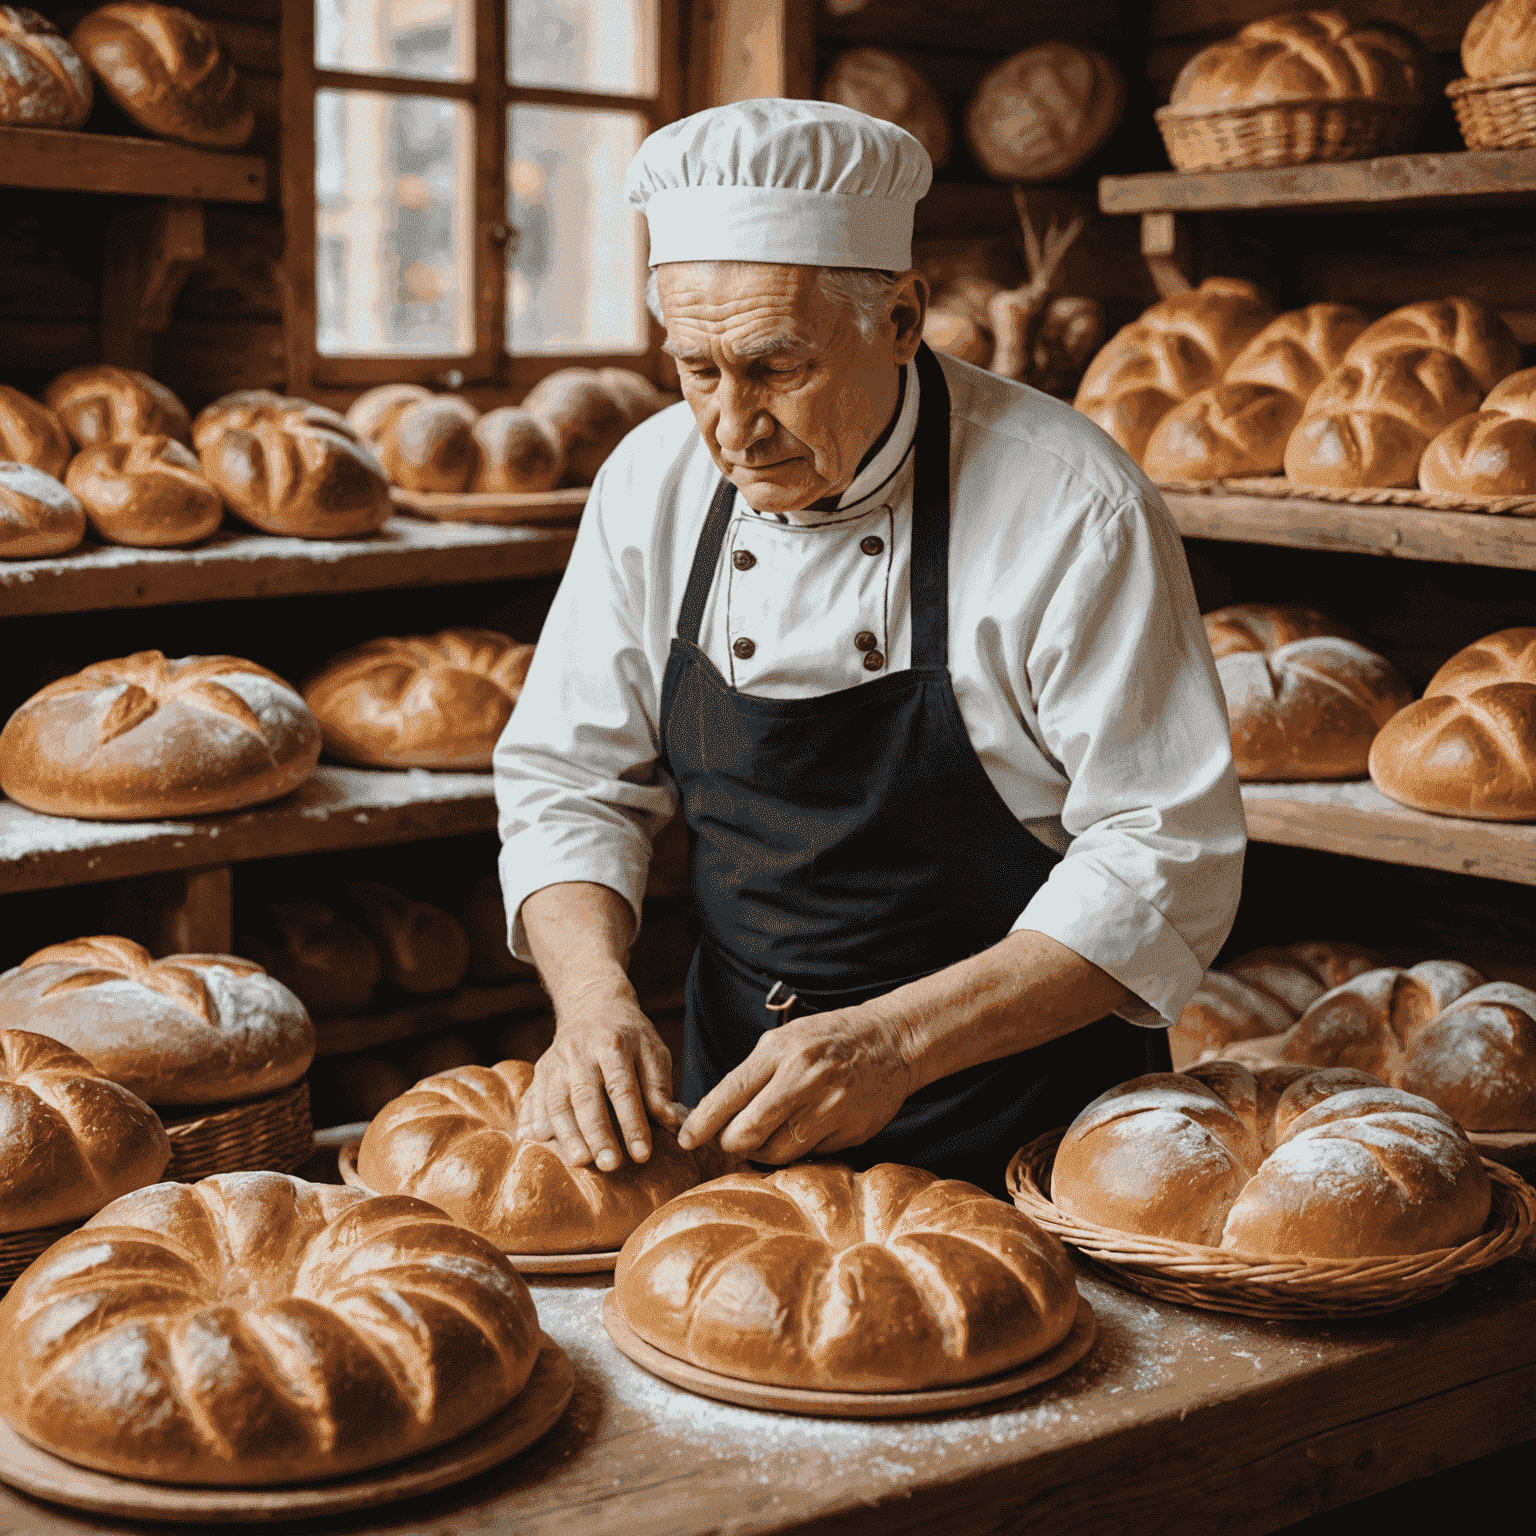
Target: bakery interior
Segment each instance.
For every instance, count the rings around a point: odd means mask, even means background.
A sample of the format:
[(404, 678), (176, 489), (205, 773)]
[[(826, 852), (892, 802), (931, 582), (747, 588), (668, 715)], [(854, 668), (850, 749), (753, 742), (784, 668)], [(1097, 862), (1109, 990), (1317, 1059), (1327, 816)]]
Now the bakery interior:
[[(25, 1364), (0, 1381), (0, 1530), (55, 1533), (265, 1524), (309, 1531), (1126, 1531), (1336, 1532), (1373, 1518), (1410, 1531), (1526, 1505), (1536, 1420), (1536, 510), (1536, 0), (1379, 0), (1337, 6), (1222, 0), (189, 0), (0, 11), (0, 947), (0, 1347)], [(642, 138), (689, 113), (761, 96), (829, 100), (905, 127), (932, 156), (935, 183), (916, 208), (912, 262), (930, 282), (929, 347), (1074, 404), (1142, 465), (1174, 519), (1227, 700), (1249, 840), (1233, 930), (1169, 1038), (1179, 1082), (1137, 1108), (1214, 1124), (1255, 1186), (1293, 1119), (1340, 1093), (1416, 1099), (1422, 1173), (1407, 1234), (1351, 1206), (1354, 1237), (1318, 1254), (1180, 1195), (1178, 1157), (1147, 1132), (1165, 1198), (1123, 1195), (1092, 1109), (1009, 1164), (1010, 1204), (974, 1191), (920, 1209), (922, 1173), (887, 1167), (857, 1177), (936, 1253), (961, 1238), (996, 1258), (960, 1304), (931, 1273), (859, 1296), (836, 1350), (776, 1359), (765, 1321), (713, 1337), (677, 1289), (699, 1223), (728, 1249), (854, 1199), (836, 1168), (740, 1195), (771, 1171), (659, 1141), (647, 1169), (605, 1176), (514, 1137), (518, 1102), (556, 1024), (536, 970), (508, 950), (489, 755), (515, 704), (600, 464), (627, 434), (682, 397), (645, 301), (645, 237), (620, 188)], [(686, 975), (700, 932), (680, 820), (656, 841), (630, 976), (639, 1004), (680, 1059)], [(140, 1399), (101, 1380), (143, 1346), (172, 1385)], [(950, 1304), (974, 1348), (911, 1343)], [(198, 1348), (220, 1353), (221, 1386), (190, 1407)], [(831, 1301), (802, 1285), (790, 1325), (814, 1336)], [(437, 1138), (474, 1135), (480, 1150), (430, 1166)], [(92, 1242), (111, 1203), (126, 1213), (103, 1260)], [(210, 750), (211, 778), (165, 767)], [(108, 711), (98, 750), (77, 727)]]

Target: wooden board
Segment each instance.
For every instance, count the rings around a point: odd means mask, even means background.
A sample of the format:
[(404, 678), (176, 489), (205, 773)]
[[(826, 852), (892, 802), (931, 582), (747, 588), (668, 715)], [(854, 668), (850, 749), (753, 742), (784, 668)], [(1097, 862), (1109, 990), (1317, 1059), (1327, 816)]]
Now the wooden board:
[(590, 487), (569, 488), (540, 493), (436, 493), (413, 491), (396, 487), (391, 492), (393, 502), (402, 509), (419, 517), (439, 522), (501, 526), (527, 526), (554, 523), (574, 524), (579, 518), (588, 498)]
[(323, 1017), (316, 1020), (316, 1056), (334, 1056), (374, 1049), (382, 1045), (489, 1019), (505, 1013), (547, 1009), (549, 998), (536, 979), (494, 985), (468, 984), (447, 997), (413, 1004), (385, 1013)]
[(559, 574), (564, 568), (574, 541), (574, 529), (501, 528), (431, 523), (396, 515), (376, 535), (352, 540), (308, 540), (270, 536), (226, 527), (203, 544), (189, 550), (144, 550), (86, 545), (67, 555), (28, 561), (0, 561), (0, 612), (15, 616), (200, 602), (456, 584)]
[(239, 202), (263, 202), (267, 197), (265, 161), (252, 156), (212, 152), (154, 140), (62, 130), (0, 127), (0, 184), (5, 186)]
[(755, 1409), (832, 1419), (891, 1419), (960, 1411), (1011, 1397), (1061, 1375), (1078, 1363), (1092, 1349), (1097, 1331), (1093, 1309), (1085, 1297), (1079, 1296), (1077, 1313), (1068, 1336), (1046, 1355), (984, 1380), (948, 1388), (892, 1393), (825, 1391), (792, 1388), (737, 1379), (704, 1369), (666, 1354), (635, 1334), (621, 1314), (613, 1290), (603, 1299), (602, 1324), (616, 1347), (636, 1364), (673, 1385), (702, 1396)]
[(73, 1465), (20, 1438), (0, 1421), (0, 1479), (33, 1496), (95, 1513), (180, 1524), (208, 1522), (258, 1523), (330, 1515), (374, 1507), (441, 1489), (497, 1466), (546, 1435), (564, 1413), (576, 1386), (572, 1363), (562, 1348), (546, 1336), (532, 1376), (522, 1392), (502, 1411), (469, 1435), (395, 1465), (326, 1482), (267, 1488), (206, 1488), (146, 1483)]

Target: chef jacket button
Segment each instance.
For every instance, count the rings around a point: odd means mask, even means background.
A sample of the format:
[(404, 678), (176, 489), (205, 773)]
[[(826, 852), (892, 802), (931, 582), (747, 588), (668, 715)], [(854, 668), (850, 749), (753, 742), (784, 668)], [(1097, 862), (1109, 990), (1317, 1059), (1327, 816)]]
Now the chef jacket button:
[(883, 539), (877, 536), (871, 535), (861, 540), (860, 547), (865, 554), (871, 556), (876, 556), (882, 553), (885, 547)]
[(879, 650), (869, 650), (864, 653), (863, 662), (864, 669), (872, 672), (881, 670), (885, 663), (885, 659)]
[(749, 551), (742, 549), (734, 552), (731, 560), (736, 570), (745, 571), (751, 569), (756, 563), (756, 556)]
[(854, 643), (857, 649), (862, 652), (873, 652), (878, 644), (877, 638), (874, 633), (866, 630), (860, 632), (855, 636)]
[(733, 642), (732, 651), (737, 658), (744, 660), (749, 659), (754, 655), (756, 647), (754, 641), (746, 637), (740, 637)]

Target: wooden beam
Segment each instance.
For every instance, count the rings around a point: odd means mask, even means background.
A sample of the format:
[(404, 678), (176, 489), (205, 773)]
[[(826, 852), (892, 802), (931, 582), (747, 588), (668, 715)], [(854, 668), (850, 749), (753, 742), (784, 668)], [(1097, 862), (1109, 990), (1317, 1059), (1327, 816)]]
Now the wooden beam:
[(1150, 213), (1141, 217), (1141, 253), (1161, 298), (1166, 299), (1191, 290), (1193, 285), (1187, 274), (1190, 263), (1188, 236), (1171, 213)]
[(101, 357), (105, 363), (153, 371), (153, 336), (169, 329), (176, 298), (193, 266), (205, 253), (203, 209), (201, 203), (179, 197), (119, 212), (108, 226), (101, 298)]
[(759, 97), (814, 96), (814, 29), (813, 0), (703, 0), (695, 5), (691, 41), (695, 63), (691, 110)]
[(153, 914), (148, 948), (157, 958), (176, 953), (233, 953), (233, 889), (231, 869), (227, 864), (177, 872), (168, 877), (172, 894)]
[(0, 176), (5, 186), (252, 203), (265, 201), (267, 194), (266, 163), (259, 158), (200, 150), (161, 141), (73, 131), (0, 127)]

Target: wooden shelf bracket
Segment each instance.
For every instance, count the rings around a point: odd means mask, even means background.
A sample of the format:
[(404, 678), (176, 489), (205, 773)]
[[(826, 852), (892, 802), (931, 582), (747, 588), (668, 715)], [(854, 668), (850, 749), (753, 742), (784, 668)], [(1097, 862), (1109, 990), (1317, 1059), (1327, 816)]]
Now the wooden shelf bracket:
[(1141, 253), (1161, 298), (1166, 299), (1191, 290), (1193, 285), (1186, 273), (1191, 264), (1189, 238), (1172, 214), (1165, 212), (1144, 213), (1141, 218)]
[(169, 329), (177, 296), (193, 266), (204, 257), (204, 214), (202, 202), (185, 198), (169, 198), (118, 213), (109, 225), (101, 304), (101, 350), (103, 362), (151, 372), (153, 363), (153, 337)]

